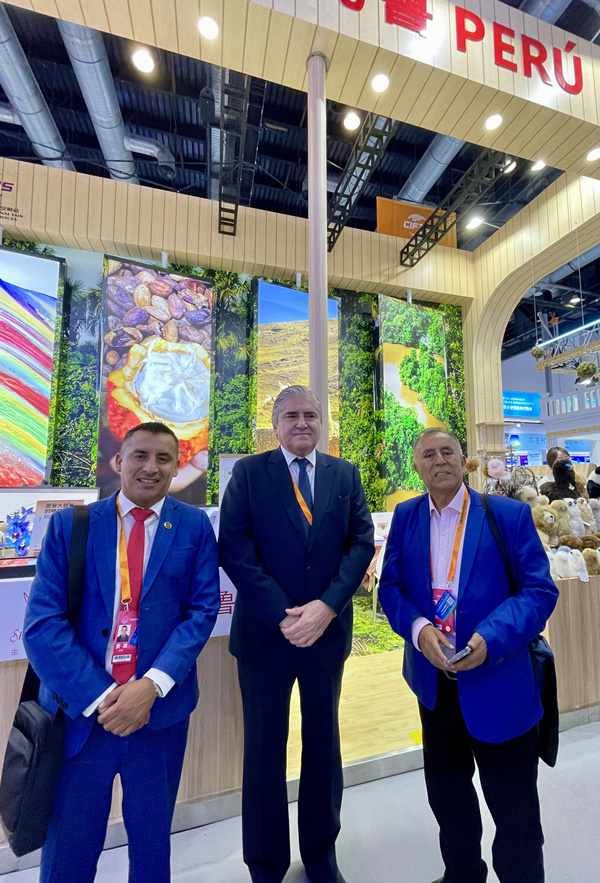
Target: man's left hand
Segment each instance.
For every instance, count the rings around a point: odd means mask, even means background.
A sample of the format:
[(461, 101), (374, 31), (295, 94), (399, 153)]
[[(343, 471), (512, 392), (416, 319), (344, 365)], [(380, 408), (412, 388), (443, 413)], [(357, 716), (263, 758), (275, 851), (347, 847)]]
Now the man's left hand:
[(479, 666), (485, 662), (487, 658), (487, 644), (483, 637), (479, 634), (476, 631), (466, 645), (472, 647), (472, 652), (467, 656), (453, 665), (447, 666), (447, 670), (454, 673), (473, 669)]
[(103, 726), (105, 730), (121, 737), (128, 736), (148, 723), (151, 709), (157, 696), (153, 682), (149, 678), (143, 677), (138, 680), (119, 686), (106, 696), (98, 708), (98, 722)]
[(281, 626), (282, 634), (295, 646), (304, 648), (312, 645), (319, 639), (336, 615), (335, 611), (323, 602), (317, 599), (304, 605), (291, 608), (285, 611), (288, 616), (297, 617), (297, 621), (288, 627)]

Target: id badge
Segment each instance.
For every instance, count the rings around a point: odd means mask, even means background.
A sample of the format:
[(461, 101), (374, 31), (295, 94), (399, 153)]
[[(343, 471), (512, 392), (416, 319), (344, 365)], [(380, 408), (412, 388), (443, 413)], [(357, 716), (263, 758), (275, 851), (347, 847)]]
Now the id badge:
[(453, 594), (447, 589), (433, 588), (433, 597), (435, 616), (435, 626), (446, 634), (450, 634), (454, 632), (454, 614), (457, 604), (457, 600)]
[(137, 664), (138, 642), (137, 632), (139, 617), (138, 611), (127, 611), (122, 608), (119, 612), (115, 633), (115, 640), (111, 662), (112, 666), (123, 664)]

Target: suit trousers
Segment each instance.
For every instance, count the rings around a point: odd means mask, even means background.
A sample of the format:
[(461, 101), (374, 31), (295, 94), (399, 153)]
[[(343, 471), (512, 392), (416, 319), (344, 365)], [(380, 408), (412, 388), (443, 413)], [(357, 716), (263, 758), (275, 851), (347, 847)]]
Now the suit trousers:
[(298, 681), (302, 719), (302, 748), (298, 808), (298, 821), (300, 852), (311, 883), (331, 883), (337, 879), (335, 841), (340, 829), (340, 813), (343, 787), (338, 716), (343, 664), (333, 668), (318, 668), (300, 649), (295, 667), (281, 670), (265, 670), (237, 660), (243, 706), (245, 734), (242, 814), (244, 860), (248, 866), (254, 883), (281, 883), (290, 863), (289, 819), (286, 780), (286, 751), (289, 728), (290, 699), (294, 681)]
[(126, 737), (120, 737), (106, 731), (96, 722), (86, 743), (76, 755), (63, 761), (58, 780), (54, 804), (41, 863), (40, 883), (61, 883), (76, 879), (77, 883), (92, 883), (104, 842), (111, 803), (113, 780), (119, 773), (123, 790), (123, 818), (128, 837), (129, 867), (129, 883), (167, 883), (170, 879), (170, 830), (184, 757), (189, 718), (165, 729), (150, 729), (146, 726)]
[(440, 845), (445, 867), (444, 883), (486, 883), (487, 867), (481, 856), (482, 824), (478, 799), (472, 780), (477, 762), (483, 793), (496, 827), (492, 850), (493, 866), (501, 883), (544, 883), (543, 838), (537, 789), (538, 745), (537, 726), (521, 736), (499, 744), (486, 743), (475, 739), (468, 732), (460, 707), (457, 682), (439, 672), (436, 708), (432, 711), (419, 704), (422, 725), (425, 777), (429, 802), (440, 827)]

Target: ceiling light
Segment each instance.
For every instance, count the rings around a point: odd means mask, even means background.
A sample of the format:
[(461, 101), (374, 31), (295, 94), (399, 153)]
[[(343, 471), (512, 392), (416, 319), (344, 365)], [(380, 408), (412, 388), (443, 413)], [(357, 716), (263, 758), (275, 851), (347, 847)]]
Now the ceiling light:
[(566, 308), (572, 309), (576, 306), (573, 303), (569, 302), (568, 302), (564, 304), (565, 309)]
[(133, 53), (132, 58), (133, 63), (137, 69), (144, 73), (151, 73), (155, 67), (155, 62), (152, 53), (146, 48), (139, 48)]
[(577, 304), (581, 302), (581, 297), (575, 296), (573, 296), (570, 301), (571, 304)]
[(600, 159), (600, 147), (596, 147), (591, 150), (587, 155), (586, 159), (591, 162), (594, 162)]
[(381, 73), (374, 76), (371, 81), (371, 86), (373, 90), (377, 93), (381, 93), (385, 91), (389, 86), (390, 82), (388, 76), (382, 73)]
[(219, 31), (219, 27), (217, 23), (213, 18), (206, 16), (202, 16), (198, 21), (197, 25), (199, 31), (202, 36), (209, 40), (214, 40), (218, 35)]
[(346, 114), (343, 122), (346, 129), (350, 131), (354, 131), (359, 128), (361, 122), (360, 117), (353, 111)]
[(516, 161), (514, 160), (507, 160), (507, 164), (503, 171), (505, 175), (506, 174), (510, 174), (515, 170), (516, 166)]
[(476, 229), (484, 223), (483, 219), (477, 216), (471, 219), (466, 225), (466, 229)]
[(540, 171), (546, 167), (546, 163), (541, 159), (540, 159), (532, 165), (532, 171), (536, 171), (534, 172)]
[(485, 122), (485, 126), (487, 130), (491, 131), (496, 129), (502, 124), (503, 120), (501, 114), (494, 114), (487, 118)]
[(574, 336), (583, 331), (600, 324), (600, 319), (595, 319), (577, 328), (555, 336), (545, 341), (538, 341), (537, 346), (544, 347), (553, 344), (558, 340), (568, 337)]

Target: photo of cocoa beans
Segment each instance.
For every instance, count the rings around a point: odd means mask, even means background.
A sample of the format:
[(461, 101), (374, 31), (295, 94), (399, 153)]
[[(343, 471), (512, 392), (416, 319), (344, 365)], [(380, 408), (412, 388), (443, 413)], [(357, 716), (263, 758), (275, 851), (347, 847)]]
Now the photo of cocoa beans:
[(170, 342), (186, 341), (201, 344), (209, 353), (211, 349), (211, 325), (212, 289), (210, 281), (189, 278), (129, 263), (110, 261), (106, 284), (103, 373), (105, 379), (114, 370), (126, 366), (129, 349), (134, 343), (140, 343), (147, 338), (156, 336)]

